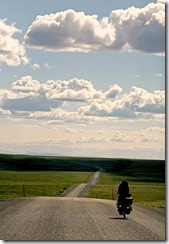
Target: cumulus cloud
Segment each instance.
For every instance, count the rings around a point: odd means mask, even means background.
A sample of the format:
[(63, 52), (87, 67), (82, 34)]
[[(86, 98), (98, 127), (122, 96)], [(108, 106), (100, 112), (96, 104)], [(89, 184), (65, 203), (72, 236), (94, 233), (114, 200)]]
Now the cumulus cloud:
[(120, 132), (116, 132), (113, 136), (111, 140), (111, 141), (116, 142), (132, 142), (136, 141), (136, 137), (132, 136), (127, 136), (124, 134)]
[(2, 108), (8, 110), (32, 111), (50, 111), (51, 106), (52, 107), (58, 107), (62, 105), (62, 102), (58, 101), (54, 101), (48, 100), (45, 94), (41, 88), (41, 85), (39, 81), (35, 80), (33, 80), (31, 76), (25, 76), (15, 82), (14, 81), (11, 85), (11, 90), (0, 90), (0, 103)]
[[(95, 101), (88, 105), (80, 107), (79, 109), (79, 113), (84, 115), (91, 116), (105, 116), (133, 118), (144, 117), (144, 118), (149, 117), (149, 114), (164, 114), (165, 112), (165, 93), (164, 91), (160, 91), (158, 90), (153, 93), (149, 93), (147, 90), (140, 88), (136, 87), (132, 87), (130, 93), (128, 94), (124, 94), (118, 98), (112, 101), (113, 100), (109, 100), (101, 101), (102, 102)], [(145, 114), (145, 116), (142, 115)]]
[(11, 88), (12, 90), (26, 92), (33, 91), (31, 92), (36, 92), (40, 90), (41, 85), (39, 81), (35, 80), (33, 80), (31, 76), (26, 76), (22, 77), (19, 81), (18, 79), (17, 81), (12, 83)]
[(36, 63), (32, 65), (33, 70), (38, 70), (40, 67), (40, 65)]
[(131, 135), (127, 135), (124, 133), (118, 131), (112, 136), (111, 141), (114, 142), (127, 143), (125, 142), (130, 143), (137, 143), (135, 142), (139, 143), (140, 141), (140, 143), (157, 142), (159, 141), (159, 138), (156, 138), (149, 135), (145, 133), (135, 133)]
[(74, 78), (67, 81), (63, 80), (49, 80), (43, 84), (29, 76), (25, 76), (20, 79), (16, 81), (11, 84), (11, 90), (0, 90), (0, 103), (3, 109), (9, 109), (13, 110), (34, 111), (49, 111), (53, 108), (56, 108), (62, 105), (64, 101), (84, 102), (93, 99), (98, 99), (105, 96), (103, 92), (96, 90), (91, 82), (86, 80)]
[(47, 81), (44, 85), (43, 88), (46, 93), (46, 97), (49, 99), (55, 99), (67, 101), (85, 101), (91, 99), (97, 99), (102, 97), (103, 95), (104, 94), (100, 91), (98, 91), (96, 90), (91, 82), (86, 80), (75, 78), (72, 79), (67, 81), (57, 80), (56, 81), (52, 80)]
[(105, 93), (106, 98), (115, 98), (116, 97), (121, 93), (122, 89), (123, 88), (119, 87), (116, 83), (115, 85), (111, 86), (109, 90), (106, 92)]
[(156, 90), (154, 93), (149, 93), (147, 90), (140, 88), (133, 86), (135, 87), (132, 87), (130, 92), (128, 95), (124, 96), (125, 100), (125, 106), (129, 106), (130, 107), (132, 111), (152, 113), (165, 113), (165, 91)]
[[(165, 113), (165, 92), (163, 91), (157, 90), (151, 93), (144, 89), (137, 87), (132, 87), (129, 93), (122, 93), (122, 88), (117, 85), (118, 84), (113, 85), (105, 92), (95, 89), (91, 81), (75, 78), (68, 80), (49, 80), (45, 83), (41, 83), (30, 76), (24, 76), (11, 84), (11, 89), (7, 90), (0, 90), (0, 107), (3, 111), (7, 110), (11, 111), (13, 116), (22, 117), (26, 117), (40, 120), (50, 120), (63, 121), (66, 123), (76, 121), (77, 123), (88, 122), (94, 122), (98, 120), (106, 120), (111, 118), (130, 119), (157, 119), (159, 120), (164, 119)], [(73, 111), (69, 111), (64, 110), (68, 104), (73, 102), (77, 104)], [(28, 114), (22, 113), (24, 112), (28, 112)]]
[(113, 42), (115, 38), (115, 30), (113, 26), (109, 25), (103, 21), (100, 23), (97, 19), (96, 15), (89, 16), (84, 14), (84, 12), (76, 12), (70, 9), (63, 12), (59, 12), (55, 14), (46, 15), (42, 16), (39, 15), (29, 28), (25, 36), (25, 44), (32, 47), (40, 49), (45, 49), (49, 51), (78, 51), (87, 52), (93, 50), (99, 50), (109, 46)]
[(116, 40), (113, 45), (116, 49), (137, 50), (148, 53), (163, 53), (165, 49), (165, 3), (161, 1), (157, 1), (157, 3), (151, 3), (144, 7), (140, 9), (133, 6), (125, 10), (121, 10), (123, 9), (112, 11), (110, 18), (110, 22), (115, 26), (116, 32)]
[(84, 106), (80, 107), (79, 110), (78, 110), (81, 115), (92, 116), (106, 117), (110, 117), (129, 118), (136, 118), (136, 114), (128, 107), (125, 107), (122, 101), (123, 100), (117, 100), (113, 101), (108, 100), (99, 102), (96, 101), (91, 103), (91, 104)]
[(19, 43), (19, 41), (15, 38), (12, 36), (16, 33), (21, 33), (21, 30), (20, 30), (15, 27), (15, 24), (9, 25), (6, 24), (6, 20), (1, 20), (0, 18), (0, 62), (3, 62), (11, 66), (17, 66), (22, 64), (26, 65), (25, 64), (29, 63), (29, 59), (26, 57), (26, 53), (25, 49), (23, 45)]
[(83, 12), (77, 12), (70, 9), (66, 11), (42, 16), (39, 15), (31, 25), (28, 30), (24, 38), (26, 46), (51, 51), (74, 51), (85, 52), (107, 50), (124, 50), (129, 51), (136, 50), (147, 53), (158, 54), (163, 54), (165, 51), (165, 3), (161, 1), (157, 1), (157, 3), (151, 3), (143, 8), (137, 8), (133, 7), (126, 9), (113, 10), (110, 15), (99, 20), (97, 15), (87, 15)]

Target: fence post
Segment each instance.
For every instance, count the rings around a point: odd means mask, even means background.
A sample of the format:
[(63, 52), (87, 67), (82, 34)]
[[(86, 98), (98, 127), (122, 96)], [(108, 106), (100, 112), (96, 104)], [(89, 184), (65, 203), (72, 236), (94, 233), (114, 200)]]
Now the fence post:
[(25, 188), (24, 181), (22, 187), (23, 197), (25, 197)]
[(112, 187), (112, 200), (114, 200), (114, 191)]

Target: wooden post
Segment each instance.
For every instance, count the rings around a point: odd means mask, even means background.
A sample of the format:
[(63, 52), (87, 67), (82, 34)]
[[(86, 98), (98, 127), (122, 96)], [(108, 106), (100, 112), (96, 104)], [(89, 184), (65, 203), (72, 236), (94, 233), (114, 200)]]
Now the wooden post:
[(112, 200), (114, 200), (114, 190), (112, 188)]
[(25, 197), (25, 186), (23, 181), (22, 189), (23, 193), (23, 197)]

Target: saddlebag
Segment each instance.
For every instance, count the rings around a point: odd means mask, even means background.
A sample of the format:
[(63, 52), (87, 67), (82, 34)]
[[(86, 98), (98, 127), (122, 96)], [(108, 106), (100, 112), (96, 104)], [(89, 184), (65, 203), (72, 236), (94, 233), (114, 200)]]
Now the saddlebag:
[(125, 201), (127, 205), (131, 205), (133, 202), (133, 198), (131, 197), (125, 197)]

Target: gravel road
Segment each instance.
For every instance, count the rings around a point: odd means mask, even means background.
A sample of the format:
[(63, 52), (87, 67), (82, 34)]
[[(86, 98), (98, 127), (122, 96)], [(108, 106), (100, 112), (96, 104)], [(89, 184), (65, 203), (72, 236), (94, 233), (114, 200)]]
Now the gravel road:
[(86, 197), (87, 195), (90, 190), (90, 188), (99, 182), (100, 177), (101, 173), (101, 171), (96, 171), (96, 172), (92, 174), (88, 182), (86, 183), (79, 184), (75, 185), (66, 191), (63, 195), (65, 197)]
[(79, 240), (157, 240), (165, 240), (165, 211), (162, 209), (156, 209), (142, 206), (142, 205), (133, 204), (133, 212), (125, 220), (121, 218), (116, 209), (116, 201), (99, 199), (94, 199), (74, 197), (38, 197), (34, 198), (23, 198), (0, 201), (0, 239), (3, 240)]

